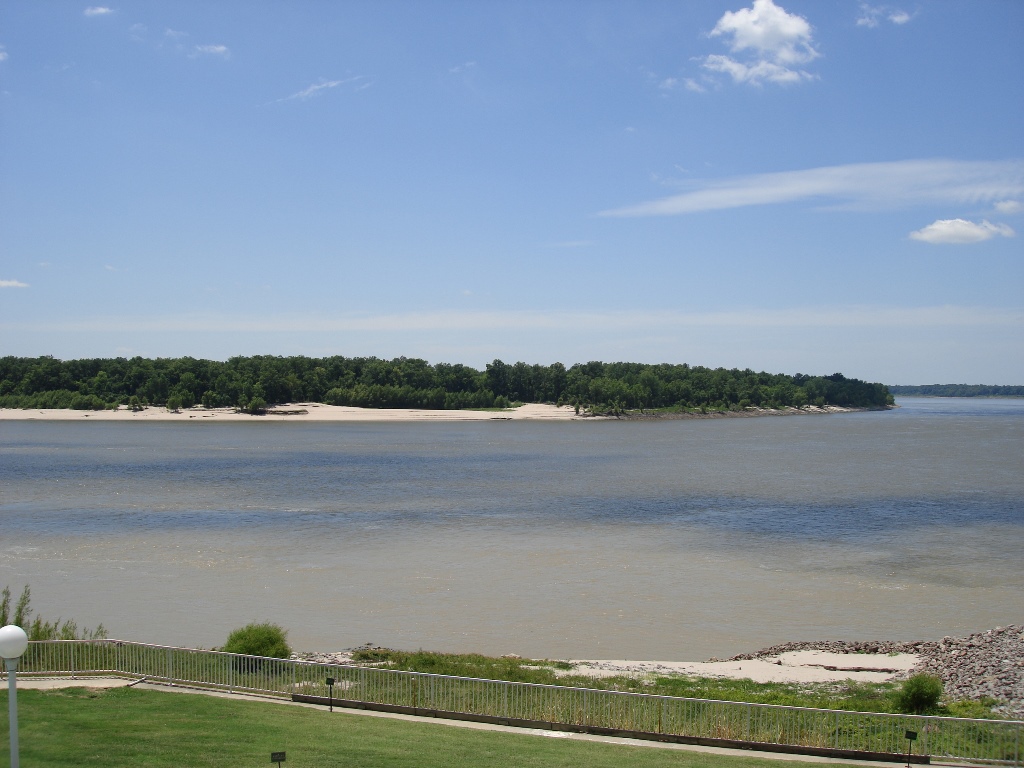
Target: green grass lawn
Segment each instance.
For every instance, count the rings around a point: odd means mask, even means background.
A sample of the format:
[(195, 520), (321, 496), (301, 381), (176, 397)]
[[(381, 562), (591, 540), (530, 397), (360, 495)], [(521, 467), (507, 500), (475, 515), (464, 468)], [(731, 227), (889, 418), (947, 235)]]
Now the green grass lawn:
[[(356, 768), (387, 767), (494, 766), (585, 766), (593, 768), (684, 766), (688, 768), (799, 768), (803, 763), (588, 742), (567, 739), (482, 731), (289, 706), (272, 702), (235, 700), (207, 696), (124, 688), (102, 690), (71, 688), (47, 691), (23, 690), (18, 693), (21, 764), (27, 768), (46, 766), (174, 766), (268, 766), (271, 751), (287, 751), (286, 768), (341, 766)], [(6, 717), (2, 718), (0, 768), (9, 766)], [(7, 693), (0, 693), (0, 711), (7, 712)]]

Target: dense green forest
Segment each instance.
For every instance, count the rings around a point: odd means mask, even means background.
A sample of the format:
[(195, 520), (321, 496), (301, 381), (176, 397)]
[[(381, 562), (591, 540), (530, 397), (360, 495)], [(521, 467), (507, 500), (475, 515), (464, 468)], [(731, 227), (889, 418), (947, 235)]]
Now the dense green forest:
[(804, 405), (883, 406), (893, 401), (885, 385), (849, 379), (838, 373), (827, 376), (790, 375), (686, 365), (588, 362), (567, 368), (559, 362), (547, 366), (493, 361), (482, 372), (460, 364), (437, 363), (403, 357), (394, 359), (329, 357), (325, 358), (260, 356), (231, 358), (225, 362), (189, 358), (58, 360), (48, 356), (36, 358), (0, 357), (0, 407), (99, 409), (119, 406), (232, 407), (258, 412), (268, 404), (315, 402), (345, 406), (447, 409), (505, 407), (514, 402), (545, 402), (574, 405), (592, 410), (677, 409), (735, 410), (753, 406), (773, 408)]
[(1024, 386), (979, 385), (953, 384), (911, 386), (889, 385), (887, 390), (894, 395), (942, 397), (1024, 397)]

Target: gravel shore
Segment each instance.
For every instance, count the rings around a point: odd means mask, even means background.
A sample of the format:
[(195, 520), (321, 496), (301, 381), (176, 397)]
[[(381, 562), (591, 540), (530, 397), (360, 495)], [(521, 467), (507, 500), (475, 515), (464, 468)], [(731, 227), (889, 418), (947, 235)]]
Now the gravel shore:
[(789, 651), (816, 650), (850, 654), (867, 653), (873, 654), (906, 653), (918, 655), (921, 660), (907, 675), (925, 673), (937, 676), (942, 680), (946, 697), (956, 700), (990, 698), (1000, 702), (995, 711), (1014, 718), (1024, 718), (1024, 625), (1009, 625), (961, 638), (945, 637), (939, 641), (902, 642), (898, 641), (824, 641), (792, 642), (763, 649), (754, 653), (734, 656), (730, 661), (751, 660), (776, 656)]

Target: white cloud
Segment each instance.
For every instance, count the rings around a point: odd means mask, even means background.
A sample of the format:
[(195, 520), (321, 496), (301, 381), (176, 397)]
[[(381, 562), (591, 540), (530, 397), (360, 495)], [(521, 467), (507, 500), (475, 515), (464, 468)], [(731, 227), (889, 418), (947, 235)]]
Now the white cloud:
[(227, 46), (217, 44), (219, 45), (197, 45), (193, 50), (192, 57), (197, 57), (201, 55), (214, 55), (226, 58), (230, 58), (230, 52)]
[(684, 81), (684, 87), (689, 91), (697, 93), (703, 93), (707, 90), (695, 80), (691, 78), (686, 78)]
[(1004, 224), (993, 224), (986, 220), (978, 223), (959, 219), (938, 220), (919, 230), (910, 233), (909, 238), (933, 244), (967, 244), (985, 241), (997, 236), (1012, 237), (1016, 234), (1013, 229)]
[(278, 102), (282, 102), (292, 100), (306, 100), (320, 94), (325, 90), (331, 89), (344, 84), (355, 83), (360, 83), (360, 90), (369, 84), (362, 82), (366, 80), (365, 76), (356, 76), (339, 80), (321, 80), (321, 82), (313, 84), (302, 90), (277, 100)]
[(83, 12), (84, 16), (91, 17), (100, 16), (112, 14), (114, 11), (110, 7), (96, 6), (94, 7), (87, 7)]
[(28, 284), (21, 282), (17, 280), (8, 280), (0, 279), (0, 288), (25, 288), (29, 287)]
[(4, 61), (8, 59), (8, 54), (4, 45), (0, 44), (0, 62)]
[(758, 205), (780, 204), (815, 198), (829, 200), (849, 208), (870, 209), (931, 203), (988, 203), (1024, 195), (1024, 160), (973, 162), (946, 160), (913, 160), (884, 163), (856, 164), (738, 177), (703, 183), (700, 188), (669, 197), (602, 212), (606, 216), (638, 216), (677, 215)]
[(814, 46), (812, 27), (802, 16), (788, 13), (771, 0), (754, 0), (752, 7), (724, 13), (708, 36), (727, 38), (732, 54), (744, 54), (745, 60), (718, 54), (706, 56), (702, 66), (709, 71), (727, 74), (736, 82), (759, 84), (764, 82), (791, 83), (815, 78), (812, 74), (796, 67), (810, 62), (820, 55)]
[(794, 83), (802, 80), (815, 79), (813, 75), (804, 71), (796, 71), (772, 62), (763, 60), (748, 65), (723, 55), (710, 55), (705, 58), (703, 66), (706, 70), (728, 74), (737, 83), (745, 82), (753, 84), (759, 84), (766, 81), (777, 83)]
[(904, 25), (913, 18), (911, 14), (901, 9), (888, 6), (872, 6), (863, 2), (860, 7), (860, 13), (855, 24), (869, 28), (877, 28), (884, 19), (895, 25)]
[(1004, 215), (1009, 215), (1024, 212), (1024, 204), (1017, 200), (1004, 200), (1002, 201), (996, 202), (994, 207), (997, 212)]

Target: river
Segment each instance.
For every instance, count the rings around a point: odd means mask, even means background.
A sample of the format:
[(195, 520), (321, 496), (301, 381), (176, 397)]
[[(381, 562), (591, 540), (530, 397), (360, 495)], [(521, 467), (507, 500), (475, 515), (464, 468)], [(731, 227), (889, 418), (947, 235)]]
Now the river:
[(208, 647), (222, 644), (231, 629), (256, 619), (280, 623), (296, 649), (333, 651), (369, 642), (395, 647), (548, 657), (697, 660), (743, 652), (790, 639), (932, 639), (1024, 620), (1024, 400), (900, 398), (896, 411), (718, 420), (422, 423), (117, 423), (0, 421), (0, 586), (31, 584), (33, 604), (47, 619), (72, 617), (86, 627), (103, 622), (113, 638)]

